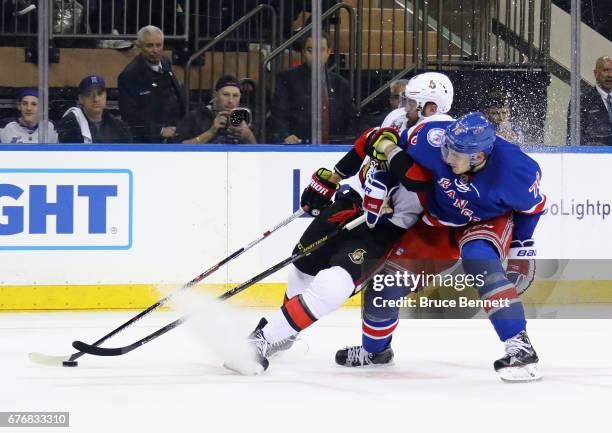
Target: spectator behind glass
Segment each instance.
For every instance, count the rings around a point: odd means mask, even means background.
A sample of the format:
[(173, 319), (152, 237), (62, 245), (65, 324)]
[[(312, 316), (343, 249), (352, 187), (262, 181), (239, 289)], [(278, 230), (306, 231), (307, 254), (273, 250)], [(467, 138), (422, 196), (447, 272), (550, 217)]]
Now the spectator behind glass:
[(178, 122), (184, 115), (184, 102), (183, 91), (181, 87), (173, 73), (170, 61), (162, 56), (164, 36), (161, 30), (154, 26), (146, 26), (139, 30), (137, 44), (141, 50), (141, 54), (132, 60), (118, 76), (119, 106), (122, 119), (129, 125), (135, 142), (142, 143), (153, 143), (172, 142), (176, 135), (176, 126)]
[(391, 112), (399, 108), (400, 96), (404, 91), (409, 81), (408, 79), (398, 79), (390, 82), (389, 87), (389, 92), (388, 105), (382, 109), (372, 114), (366, 119), (366, 123), (371, 126), (380, 126), (390, 113)]
[(484, 110), (485, 115), (491, 123), (495, 125), (497, 134), (506, 140), (519, 145), (524, 145), (524, 133), (521, 127), (517, 124), (511, 122), (511, 108), (508, 101), (507, 96), (501, 93), (495, 92), (490, 94)]
[[(20, 92), (17, 101), (17, 108), (21, 115), (16, 119), (10, 119), (0, 131), (0, 143), (40, 143), (39, 137), (38, 120), (38, 91), (35, 89), (25, 89)], [(48, 131), (47, 143), (58, 143), (58, 137), (53, 124), (49, 121), (47, 125)]]
[[(581, 94), (580, 99), (580, 113), (581, 145), (612, 145), (612, 58), (608, 56), (601, 56), (596, 62), (594, 73), (597, 84), (588, 91)], [(571, 105), (571, 101), (568, 111), (567, 134), (567, 144), (571, 145), (570, 127)]]
[[(276, 78), (276, 86), (271, 106), (270, 126), (272, 133), (272, 141), (277, 143), (294, 144), (311, 142), (311, 75), (313, 44), (312, 36), (308, 36), (304, 41), (302, 51), (305, 62), (300, 66), (279, 73)], [(356, 110), (353, 104), (349, 82), (343, 77), (324, 68), (322, 95), (322, 111), (321, 115), (323, 143), (329, 143), (331, 139), (349, 135), (355, 133)], [(325, 65), (331, 53), (328, 36), (323, 34), (320, 44), (320, 56), (322, 65)]]
[(105, 109), (107, 96), (104, 79), (96, 75), (91, 75), (84, 78), (79, 84), (79, 107), (73, 107), (66, 111), (57, 126), (59, 141), (63, 143), (132, 143), (132, 138), (128, 127), (123, 121), (112, 115)]
[[(177, 135), (183, 144), (223, 143), (232, 144), (257, 144), (256, 137), (245, 120), (241, 120), (237, 126), (232, 126), (227, 117), (239, 107), (241, 95), (240, 85), (237, 79), (230, 75), (220, 77), (215, 86), (214, 97), (210, 105), (200, 107), (187, 114), (179, 123), (177, 130)], [(241, 107), (239, 114), (235, 111), (232, 117), (245, 114), (247, 109)], [(237, 118), (236, 123), (241, 119)]]
[[(118, 0), (88, 0), (82, 4), (86, 5), (86, 9), (89, 13), (88, 20), (88, 25), (93, 33), (119, 35), (120, 33), (119, 29), (125, 32), (123, 25), (127, 21), (126, 10), (128, 4)], [(133, 47), (133, 42), (128, 40), (116, 39), (105, 39), (98, 41), (98, 48), (122, 50), (126, 50)]]
[(390, 91), (389, 100), (389, 111), (395, 110), (395, 109), (399, 108), (400, 95), (403, 93), (409, 81), (408, 79), (398, 79), (391, 82), (389, 86)]

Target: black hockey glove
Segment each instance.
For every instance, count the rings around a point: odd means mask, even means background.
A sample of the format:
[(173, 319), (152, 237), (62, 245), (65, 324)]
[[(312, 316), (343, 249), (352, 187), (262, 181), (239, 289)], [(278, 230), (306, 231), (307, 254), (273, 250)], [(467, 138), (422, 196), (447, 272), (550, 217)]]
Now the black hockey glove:
[(332, 198), (340, 186), (328, 180), (332, 174), (330, 170), (323, 168), (319, 168), (312, 176), (309, 186), (302, 193), (300, 204), (302, 208), (313, 216), (318, 216), (322, 210), (329, 206), (332, 202)]

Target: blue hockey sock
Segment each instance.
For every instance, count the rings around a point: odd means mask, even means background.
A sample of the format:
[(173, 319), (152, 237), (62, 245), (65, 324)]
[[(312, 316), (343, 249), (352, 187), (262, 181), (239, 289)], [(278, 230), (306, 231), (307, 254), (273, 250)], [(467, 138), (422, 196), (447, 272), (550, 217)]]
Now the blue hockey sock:
[(397, 326), (398, 322), (398, 317), (393, 318), (382, 321), (374, 321), (365, 317), (362, 319), (362, 344), (365, 350), (370, 353), (376, 353), (381, 352), (390, 344), (393, 332)]
[(464, 271), (473, 276), (478, 281), (478, 275), (483, 284), (478, 287), (480, 299), (500, 302), (500, 306), (493, 306), (485, 309), (494, 328), (500, 339), (504, 341), (514, 336), (526, 328), (526, 323), (524, 309), (515, 287), (507, 278), (501, 262), (495, 249), (490, 243), (484, 240), (476, 240), (466, 243), (463, 247), (461, 253)]
[[(387, 301), (398, 301), (410, 292), (410, 287), (394, 284), (380, 286), (379, 288), (370, 288), (365, 291), (363, 302), (362, 345), (367, 352), (376, 353), (383, 351), (391, 342), (393, 332), (397, 326), (399, 315), (399, 306)], [(383, 271), (380, 275), (385, 275), (392, 271)]]

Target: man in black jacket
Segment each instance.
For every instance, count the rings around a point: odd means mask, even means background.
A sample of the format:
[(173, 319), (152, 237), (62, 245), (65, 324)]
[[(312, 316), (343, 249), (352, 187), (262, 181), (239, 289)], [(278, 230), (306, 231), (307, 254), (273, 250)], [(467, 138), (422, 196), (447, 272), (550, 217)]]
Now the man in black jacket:
[[(311, 143), (311, 76), (313, 41), (310, 35), (305, 40), (303, 46), (304, 64), (298, 67), (281, 72), (277, 75), (275, 91), (271, 106), (270, 126), (272, 131), (272, 142), (288, 144)], [(321, 115), (323, 143), (328, 143), (355, 133), (356, 110), (353, 104), (349, 82), (343, 77), (324, 68), (322, 96), (322, 111)], [(331, 53), (328, 36), (324, 34), (321, 39), (320, 56), (322, 64), (325, 65)]]
[(79, 84), (79, 107), (70, 108), (57, 124), (56, 128), (60, 143), (133, 143), (129, 128), (124, 122), (109, 113), (106, 109), (106, 92), (105, 83), (102, 77), (95, 75), (91, 75), (84, 78)]
[[(581, 94), (580, 101), (580, 116), (581, 138), (581, 145), (612, 145), (612, 58), (608, 56), (603, 56), (597, 59), (594, 73), (597, 84), (587, 92)], [(568, 124), (567, 143), (571, 145), (570, 128), (571, 104), (568, 110)]]
[(233, 76), (225, 75), (218, 79), (215, 85), (214, 97), (210, 105), (201, 106), (188, 113), (179, 123), (177, 129), (177, 139), (184, 144), (205, 144), (209, 143), (224, 144), (256, 144), (257, 140), (250, 126), (250, 111), (245, 108), (238, 108), (241, 96), (240, 82)]
[(137, 43), (142, 53), (131, 61), (125, 68), (118, 77), (119, 105), (122, 119), (126, 121), (131, 128), (134, 141), (138, 143), (155, 143), (172, 142), (176, 134), (176, 126), (178, 122), (184, 115), (184, 100), (183, 91), (172, 71), (170, 61), (162, 56), (164, 35), (159, 28), (150, 25), (139, 29)]

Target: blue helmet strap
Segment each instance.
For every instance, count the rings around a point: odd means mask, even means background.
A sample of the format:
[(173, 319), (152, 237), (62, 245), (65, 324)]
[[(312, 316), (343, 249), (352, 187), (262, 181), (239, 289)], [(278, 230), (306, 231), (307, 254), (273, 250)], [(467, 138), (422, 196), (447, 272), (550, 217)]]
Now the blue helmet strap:
[(470, 163), (470, 167), (474, 168), (477, 164), (476, 160), (476, 156), (481, 152), (476, 152), (478, 153), (473, 153), (469, 155)]
[[(470, 173), (475, 173), (474, 169), (480, 166), (488, 159), (487, 154), (482, 151), (481, 151), (471, 154), (470, 155)], [(479, 163), (478, 164), (475, 160), (477, 155), (482, 152), (484, 153), (484, 159)]]

